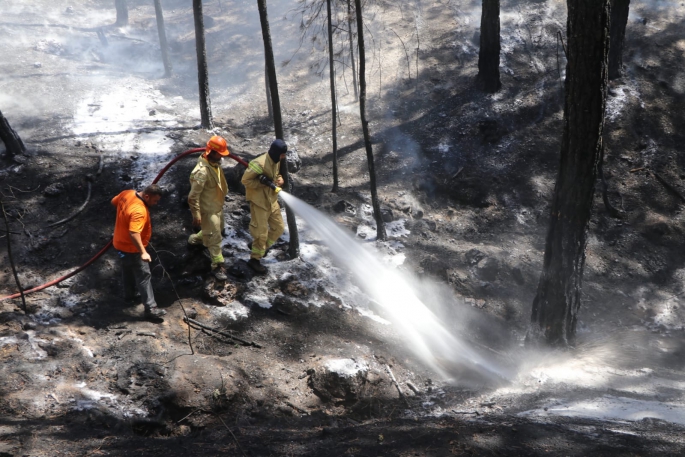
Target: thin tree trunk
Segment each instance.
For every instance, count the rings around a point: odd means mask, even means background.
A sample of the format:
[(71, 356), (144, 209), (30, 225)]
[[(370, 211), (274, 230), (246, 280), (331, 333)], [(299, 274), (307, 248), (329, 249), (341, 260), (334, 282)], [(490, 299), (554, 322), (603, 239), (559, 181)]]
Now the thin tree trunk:
[(19, 154), (23, 154), (26, 150), (24, 143), (16, 132), (12, 128), (0, 110), (0, 139), (5, 145), (7, 158), (11, 158)]
[(207, 129), (213, 129), (213, 124), (211, 109), (209, 82), (206, 56), (205, 33), (202, 4), (202, 0), (193, 0), (193, 7), (195, 31), (198, 72), (199, 96), (200, 101), (201, 123), (202, 128)]
[(9, 262), (21, 297), (23, 310), (26, 315), (27, 313), (27, 307), (24, 292), (16, 270), (11, 248), (11, 238), (12, 232), (11, 232), (6, 211), (5, 213), (4, 203), (0, 199), (0, 207), (4, 219), (6, 230), (6, 242)]
[(271, 97), (270, 86), (268, 71), (268, 67), (265, 62), (265, 87), (268, 112), (269, 121), (274, 123), (273, 108), (272, 101)]
[(568, 36), (568, 54), (564, 121), (559, 170), (551, 210), (551, 219), (546, 241), (543, 267), (532, 309), (531, 329), (526, 340), (533, 342), (543, 342), (555, 346), (566, 346), (574, 343), (578, 312), (581, 305), (581, 285), (584, 266), (588, 224), (591, 215), (594, 190), (601, 151), (608, 76), (609, 0), (568, 0), (567, 32)]
[(500, 52), (500, 4), (499, 0), (482, 0), (482, 8), (480, 38), (480, 46), (478, 66), (479, 70), (478, 79), (482, 81), (484, 90), (489, 93), (496, 93), (501, 87), (499, 70)]
[(351, 3), (352, 5), (352, 0), (347, 0), (348, 12), (348, 22), (350, 54), (350, 58), (353, 78), (353, 83), (354, 89), (355, 99), (359, 98), (357, 77), (355, 61), (354, 56), (354, 50), (353, 27), (353, 17)]
[(117, 16), (116, 20), (115, 25), (120, 27), (123, 26), (128, 25), (129, 18), (128, 13), (128, 9), (127, 5), (126, 0), (115, 0), (115, 5)]
[(363, 29), (363, 21), (361, 4), (361, 0), (355, 0), (359, 55), (359, 76), (360, 94), (359, 98), (360, 108), (360, 114), (366, 151), (369, 171), (372, 203), (374, 215), (377, 225), (377, 240), (386, 240), (387, 238), (384, 221), (383, 221), (380, 209), (380, 205), (377, 192), (376, 177), (373, 152), (366, 114), (366, 87), (365, 64), (365, 53)]
[(622, 58), (625, 34), (629, 13), (630, 0), (611, 0), (611, 26), (610, 37), (609, 60), (609, 79), (612, 80), (621, 77), (622, 71)]
[(171, 76), (172, 70), (172, 65), (169, 58), (168, 49), (168, 45), (166, 37), (165, 27), (162, 7), (161, 4), (161, 0), (154, 0), (159, 40), (165, 72), (164, 76), (167, 77)]
[(339, 184), (338, 169), (337, 144), (337, 114), (335, 74), (333, 47), (333, 33), (331, 7), (331, 0), (326, 0), (327, 2), (328, 39), (329, 45), (329, 62), (330, 84), (331, 97), (332, 127), (333, 159), (333, 185), (332, 192), (337, 192)]
[[(277, 139), (284, 139), (284, 133), (282, 121), (282, 117), (273, 50), (268, 19), (266, 0), (257, 0), (259, 12), (265, 52), (265, 59), (269, 83), (273, 112), (275, 134)], [(290, 239), (288, 252), (291, 259), (299, 257), (299, 236), (294, 212), (290, 208), (286, 203), (286, 217), (289, 231)], [(284, 188), (290, 193), (292, 193), (292, 183), (289, 174), (287, 159), (281, 160), (280, 169), (281, 174), (284, 180)]]

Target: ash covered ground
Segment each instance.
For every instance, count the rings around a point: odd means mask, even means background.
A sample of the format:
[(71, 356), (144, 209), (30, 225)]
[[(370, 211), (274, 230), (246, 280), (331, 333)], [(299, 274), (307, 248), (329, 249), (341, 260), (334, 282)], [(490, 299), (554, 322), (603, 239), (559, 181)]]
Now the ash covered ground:
[[(186, 200), (193, 157), (176, 164), (160, 182), (169, 191), (153, 212), (154, 286), (159, 304), (169, 312), (162, 325), (144, 321), (141, 307), (126, 307), (120, 298), (119, 270), (112, 251), (71, 280), (28, 296), (25, 316), (19, 300), (0, 302), (0, 373), (0, 455), (682, 455), (684, 419), (682, 201), (655, 178), (655, 173), (683, 194), (683, 75), (685, 5), (676, 1), (633, 1), (626, 36), (624, 77), (610, 84), (605, 135), (605, 169), (611, 202), (623, 212), (621, 220), (609, 217), (598, 192), (590, 228), (577, 349), (561, 352), (532, 351), (522, 345), (541, 267), (550, 201), (556, 175), (563, 116), (561, 86), (565, 63), (556, 33), (565, 34), (565, 2), (554, 0), (522, 2), (502, 1), (502, 91), (485, 96), (476, 86), (480, 2), (442, 1), (370, 3), (366, 12), (370, 118), (382, 204), (392, 227), (390, 242), (375, 242), (366, 161), (350, 69), (338, 68), (340, 173), (341, 191), (332, 195), (330, 103), (324, 40), (301, 39), (295, 1), (269, 3), (287, 141), (302, 161), (292, 193), (329, 216), (380, 261), (379, 272), (398, 272), (451, 334), (505, 379), (485, 375), (457, 354), (430, 363), (417, 355), (417, 342), (397, 325), (395, 311), (362, 287), (353, 272), (336, 262), (321, 236), (300, 218), (301, 257), (287, 258), (287, 233), (267, 257), (268, 275), (254, 278), (246, 268), (249, 210), (237, 184), (240, 170), (229, 160), (223, 165), (232, 189), (225, 207), (229, 229), (223, 246), (231, 278), (225, 287), (207, 279), (208, 259), (184, 245), (191, 229)], [(0, 25), (0, 109), (28, 145), (29, 153), (1, 163), (2, 196), (11, 224), (13, 254), (25, 289), (59, 277), (87, 261), (109, 241), (115, 216), (108, 200), (123, 189), (145, 186), (175, 154), (202, 145), (212, 133), (226, 136), (231, 152), (248, 159), (264, 152), (273, 138), (265, 104), (261, 36), (255, 2), (219, 0), (204, 3), (214, 131), (200, 130), (192, 12), (187, 1), (163, 0), (174, 73), (164, 79), (152, 2), (130, 1), (130, 25), (115, 28), (112, 1), (70, 2), (59, 0), (3, 4)], [(17, 291), (4, 250), (0, 267), (0, 293)], [(183, 315), (241, 339), (188, 328)], [(51, 227), (85, 202), (91, 178), (91, 194), (85, 209), (70, 222)]]

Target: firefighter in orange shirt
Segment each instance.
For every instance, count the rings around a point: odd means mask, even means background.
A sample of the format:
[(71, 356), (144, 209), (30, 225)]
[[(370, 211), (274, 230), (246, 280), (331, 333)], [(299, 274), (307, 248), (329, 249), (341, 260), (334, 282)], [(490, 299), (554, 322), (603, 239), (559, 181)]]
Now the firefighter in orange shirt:
[(113, 244), (118, 253), (122, 270), (124, 294), (124, 300), (131, 305), (135, 302), (137, 291), (145, 307), (145, 317), (151, 319), (160, 319), (166, 312), (158, 308), (154, 296), (151, 284), (151, 273), (149, 265), (151, 258), (146, 249), (148, 245), (152, 232), (149, 207), (154, 206), (158, 203), (162, 195), (162, 190), (157, 184), (152, 184), (141, 192), (133, 190), (125, 190), (113, 198), (111, 202), (116, 208), (117, 213), (113, 240)]

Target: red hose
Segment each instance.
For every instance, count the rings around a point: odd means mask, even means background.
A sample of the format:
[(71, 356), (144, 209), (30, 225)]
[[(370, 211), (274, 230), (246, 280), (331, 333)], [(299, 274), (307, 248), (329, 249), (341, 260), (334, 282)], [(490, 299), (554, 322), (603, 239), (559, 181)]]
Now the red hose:
[[(77, 274), (89, 266), (105, 253), (112, 245), (112, 240), (110, 240), (98, 253), (84, 264), (71, 272), (61, 277), (44, 284), (22, 292), (26, 295), (46, 288), (59, 283)], [(180, 154), (170, 161), (158, 174), (154, 180), (153, 184), (158, 182), (170, 167), (179, 160), (184, 157), (193, 153), (205, 151), (205, 148), (194, 148), (186, 151)], [(0, 301), (17, 298), (21, 296), (21, 293), (16, 293), (11, 295), (0, 297)], [(240, 163), (241, 161), (236, 158)]]

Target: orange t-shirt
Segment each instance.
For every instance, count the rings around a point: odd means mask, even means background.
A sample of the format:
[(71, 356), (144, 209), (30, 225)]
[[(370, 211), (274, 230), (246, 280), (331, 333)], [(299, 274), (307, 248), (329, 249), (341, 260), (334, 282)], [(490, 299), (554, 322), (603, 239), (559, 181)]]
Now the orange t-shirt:
[(117, 213), (113, 240), (113, 244), (116, 249), (123, 252), (132, 253), (138, 253), (138, 249), (131, 239), (129, 231), (140, 233), (143, 246), (147, 246), (151, 236), (151, 224), (149, 211), (143, 200), (137, 196), (135, 190), (125, 190), (113, 198), (111, 202), (117, 209)]

